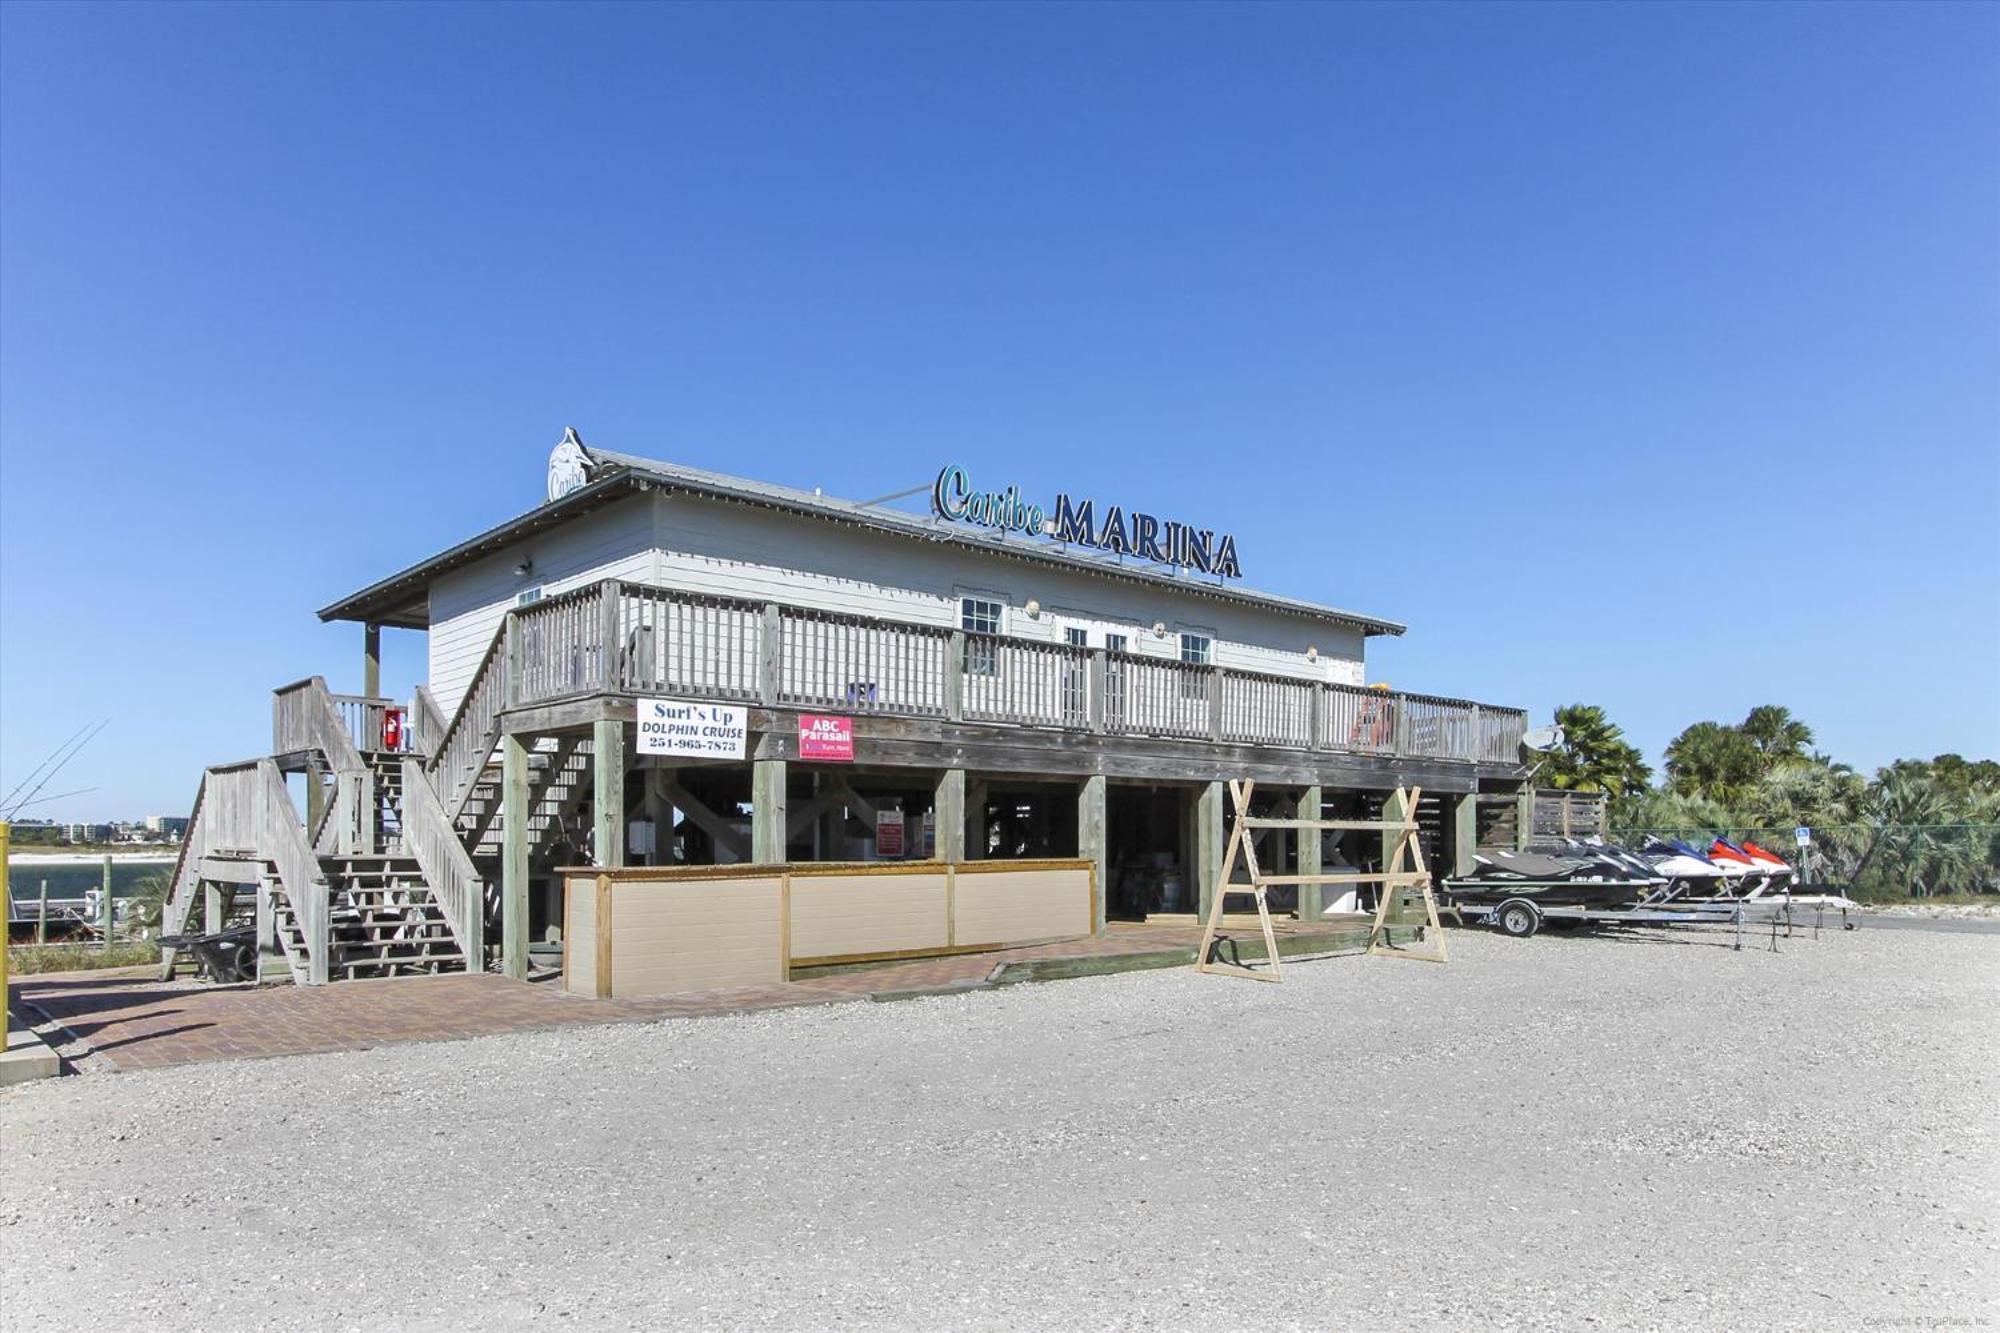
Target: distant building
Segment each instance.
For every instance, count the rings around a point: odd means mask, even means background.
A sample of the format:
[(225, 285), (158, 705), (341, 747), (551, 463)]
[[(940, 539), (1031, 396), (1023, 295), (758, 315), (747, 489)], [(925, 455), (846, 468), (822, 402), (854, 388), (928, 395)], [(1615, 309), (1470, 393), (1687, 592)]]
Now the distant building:
[(160, 838), (178, 840), (185, 836), (189, 822), (186, 816), (149, 815), (144, 818), (144, 827), (146, 832)]
[(64, 841), (74, 844), (99, 844), (111, 841), (113, 834), (113, 827), (107, 823), (72, 823), (61, 826)]

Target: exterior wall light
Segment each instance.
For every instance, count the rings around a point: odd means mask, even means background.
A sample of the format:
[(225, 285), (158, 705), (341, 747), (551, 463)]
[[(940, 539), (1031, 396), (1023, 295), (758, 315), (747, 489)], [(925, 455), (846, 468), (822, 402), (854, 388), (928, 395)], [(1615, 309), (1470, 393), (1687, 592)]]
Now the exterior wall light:
[(1155, 637), (1164, 637), (1166, 633), (1167, 627), (1164, 621), (1155, 621), (1152, 627), (1152, 631)]
[(1024, 604), (1023, 609), (1028, 616), (1032, 618), (1039, 617), (1041, 610), (1041, 605), (1037, 599), (1031, 598)]
[(519, 577), (526, 577), (533, 571), (534, 565), (531, 557), (523, 559), (513, 567), (514, 574)]
[(1311, 662), (1317, 662), (1319, 658), (1319, 651), (1316, 645), (1309, 645), (1306, 651), (1307, 660)]

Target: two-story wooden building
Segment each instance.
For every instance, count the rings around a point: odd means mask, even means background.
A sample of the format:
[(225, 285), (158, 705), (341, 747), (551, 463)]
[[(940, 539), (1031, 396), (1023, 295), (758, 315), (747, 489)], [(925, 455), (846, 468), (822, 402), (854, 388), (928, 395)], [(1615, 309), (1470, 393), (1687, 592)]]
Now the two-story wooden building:
[[(1223, 849), (1223, 780), (1254, 776), (1261, 796), (1313, 817), (1371, 817), (1399, 784), (1424, 788), (1420, 814), (1435, 857), (1463, 859), (1474, 841), (1477, 792), (1517, 786), (1521, 711), (1367, 686), (1366, 643), (1399, 623), (1246, 588), (1234, 537), (1099, 498), (1042, 497), (943, 465), (922, 514), (586, 448), (571, 431), (551, 455), (546, 502), (324, 608), (320, 616), (366, 627), (362, 693), (333, 696), (318, 677), (278, 691), (272, 756), (208, 771), (175, 891), (182, 917), (204, 882), (264, 885), (294, 973), (306, 980), (456, 963), (494, 948), (517, 975), (559, 922), (550, 870), (562, 864), (1084, 856), (1099, 863), (1101, 916), (1194, 912), (1214, 891)], [(379, 952), (333, 951), (323, 938), (330, 899), (351, 903), (429, 900), (430, 930), (411, 935), (405, 916), (383, 919)], [(384, 630), (426, 633), (430, 678), (404, 706), (379, 697), (379, 639)], [(1281, 857), (1369, 862), (1375, 849), (1329, 839)], [(1317, 916), (1318, 891), (1306, 888), (1295, 910)], [(303, 810), (280, 796), (303, 785)]]

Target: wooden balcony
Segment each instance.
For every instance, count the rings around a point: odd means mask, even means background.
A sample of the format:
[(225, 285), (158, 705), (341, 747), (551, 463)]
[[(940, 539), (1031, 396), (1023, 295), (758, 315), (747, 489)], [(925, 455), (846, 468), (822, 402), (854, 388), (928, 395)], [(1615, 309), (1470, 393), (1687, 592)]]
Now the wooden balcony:
[(511, 711), (597, 695), (714, 699), (770, 708), (923, 719), (1095, 736), (1148, 738), (1325, 753), (1514, 767), (1526, 721), (1523, 711), (1454, 699), (1341, 685), (1097, 648), (1084, 648), (605, 581), (513, 610), (466, 696), (468, 705)]

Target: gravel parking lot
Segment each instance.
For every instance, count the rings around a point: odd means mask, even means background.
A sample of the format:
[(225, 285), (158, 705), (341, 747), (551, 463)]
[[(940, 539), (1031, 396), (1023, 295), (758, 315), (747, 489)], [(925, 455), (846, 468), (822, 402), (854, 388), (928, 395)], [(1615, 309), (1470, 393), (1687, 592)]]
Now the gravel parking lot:
[(246, 1329), (675, 1328), (1981, 1327), (2000, 1323), (2000, 936), (1866, 930), (1737, 953), (1711, 939), (1505, 938), (1456, 932), (1451, 966), (1352, 957), (1292, 966), (1282, 987), (1161, 971), (933, 999), (600, 1028), (64, 1080), (0, 1094), (6, 1328)]

